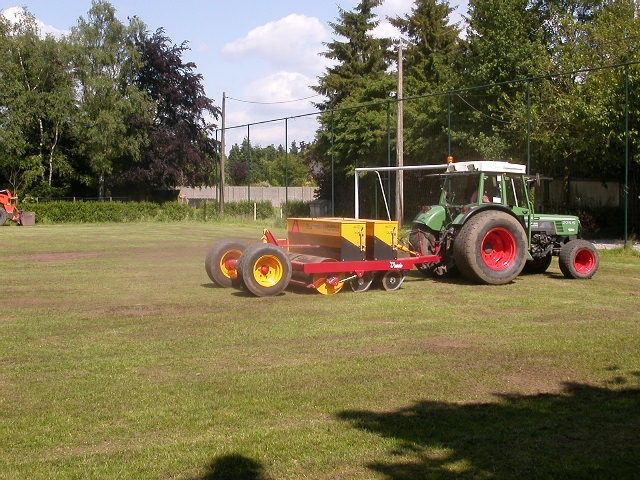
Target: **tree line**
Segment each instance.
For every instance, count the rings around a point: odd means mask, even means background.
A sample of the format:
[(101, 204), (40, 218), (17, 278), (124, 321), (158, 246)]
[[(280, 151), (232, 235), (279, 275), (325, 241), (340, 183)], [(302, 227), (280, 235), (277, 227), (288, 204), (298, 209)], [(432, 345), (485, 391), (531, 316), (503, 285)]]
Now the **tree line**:
[(161, 28), (151, 33), (138, 17), (129, 18), (127, 25), (117, 19), (115, 9), (107, 2), (95, 0), (86, 16), (80, 18), (69, 34), (61, 38), (43, 37), (33, 16), (28, 11), (14, 23), (0, 16), (0, 183), (9, 185), (17, 193), (39, 196), (85, 195), (101, 197), (134, 192), (143, 197), (150, 192), (180, 185), (205, 184), (212, 182), (212, 167), (218, 148), (211, 136), (219, 110), (205, 94), (194, 64), (183, 62), (182, 57), (187, 44), (174, 45)]
[[(404, 164), (442, 164), (449, 153), (463, 159), (505, 159), (523, 163), (531, 161), (534, 172), (567, 179), (578, 176), (622, 181), (627, 141), (633, 170), (638, 180), (638, 131), (640, 108), (640, 19), (634, 0), (470, 0), (464, 25), (451, 24), (452, 9), (445, 0), (416, 0), (409, 15), (389, 19), (403, 35)], [(398, 84), (398, 42), (372, 35), (380, 20), (373, 11), (382, 1), (363, 0), (351, 11), (341, 10), (332, 25), (334, 39), (326, 45), (325, 56), (334, 61), (313, 88), (325, 98), (317, 107), (323, 111), (312, 153), (322, 167), (317, 178), (323, 197), (330, 198), (330, 191), (349, 192), (355, 167), (387, 165), (388, 159), (389, 97), (394, 95)], [(335, 199), (336, 214), (348, 214), (353, 198), (343, 194)]]
[(308, 152), (310, 145), (302, 141), (298, 143), (293, 141), (287, 150), (281, 145), (277, 146), (271, 145), (264, 147), (252, 145), (246, 138), (241, 145), (236, 144), (232, 146), (228, 155), (226, 176), (230, 185), (292, 186), (315, 186), (315, 184), (308, 161)]

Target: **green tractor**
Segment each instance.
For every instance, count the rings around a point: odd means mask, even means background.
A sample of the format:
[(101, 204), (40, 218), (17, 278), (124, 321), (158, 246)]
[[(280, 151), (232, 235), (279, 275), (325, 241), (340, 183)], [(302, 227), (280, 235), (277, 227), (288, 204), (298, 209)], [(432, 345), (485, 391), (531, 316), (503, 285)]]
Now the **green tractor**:
[(497, 285), (512, 282), (521, 272), (541, 273), (546, 271), (555, 255), (559, 257), (559, 267), (565, 277), (577, 279), (590, 279), (599, 267), (599, 255), (593, 244), (580, 238), (581, 228), (579, 217), (569, 215), (535, 214), (528, 187), (531, 180), (526, 174), (526, 166), (498, 161), (473, 161), (448, 164), (443, 175), (438, 205), (425, 206), (413, 220), (409, 240), (410, 248), (420, 255), (435, 255), (440, 258), (437, 262), (417, 264), (417, 268), (427, 275), (443, 275), (456, 270), (469, 280), (480, 283)]

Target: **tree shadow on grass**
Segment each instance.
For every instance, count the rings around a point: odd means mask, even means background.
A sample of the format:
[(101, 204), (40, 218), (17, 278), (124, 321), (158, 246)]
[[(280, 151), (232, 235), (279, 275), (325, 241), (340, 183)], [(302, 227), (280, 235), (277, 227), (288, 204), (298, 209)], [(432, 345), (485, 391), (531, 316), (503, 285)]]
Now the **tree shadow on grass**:
[(208, 467), (208, 471), (201, 477), (196, 480), (269, 480), (269, 478), (264, 472), (262, 465), (254, 460), (239, 454), (230, 454), (215, 458)]
[[(345, 411), (338, 414), (338, 418), (352, 423), (355, 427), (397, 440), (397, 448), (389, 454), (389, 460), (371, 463), (367, 467), (391, 480), (472, 478), (513, 479), (640, 479), (640, 388), (613, 389), (570, 383), (559, 394), (519, 395), (498, 395), (495, 403), (473, 404), (454, 404), (442, 402), (420, 401), (406, 408), (391, 412)], [(610, 384), (619, 385), (627, 381), (618, 377)]]

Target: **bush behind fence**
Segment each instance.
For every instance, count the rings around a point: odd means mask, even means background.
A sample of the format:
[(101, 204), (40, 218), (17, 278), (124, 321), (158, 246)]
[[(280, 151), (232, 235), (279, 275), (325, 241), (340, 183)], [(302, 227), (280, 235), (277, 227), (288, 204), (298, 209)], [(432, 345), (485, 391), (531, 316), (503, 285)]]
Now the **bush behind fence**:
[(33, 211), (36, 215), (36, 223), (43, 224), (88, 223), (99, 223), (112, 222), (119, 223), (153, 221), (158, 222), (193, 221), (213, 221), (228, 217), (249, 218), (260, 220), (272, 219), (282, 216), (309, 216), (309, 202), (291, 202), (280, 210), (274, 208), (270, 201), (252, 202), (230, 202), (225, 204), (225, 215), (220, 215), (218, 203), (214, 201), (205, 201), (200, 203), (198, 207), (176, 202), (155, 203), (151, 202), (125, 202), (117, 201), (103, 202), (91, 201), (81, 202), (63, 201), (31, 202), (25, 201), (20, 204), (20, 208), (25, 211)]

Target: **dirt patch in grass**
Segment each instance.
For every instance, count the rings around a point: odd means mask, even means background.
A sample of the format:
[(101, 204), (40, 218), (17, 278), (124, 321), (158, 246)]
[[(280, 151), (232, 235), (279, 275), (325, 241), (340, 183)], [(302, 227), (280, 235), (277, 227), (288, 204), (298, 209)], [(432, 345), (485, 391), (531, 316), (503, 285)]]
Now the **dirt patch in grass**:
[(83, 252), (77, 251), (75, 252), (66, 252), (44, 253), (28, 255), (23, 258), (23, 261), (30, 261), (38, 263), (58, 262), (79, 260), (97, 258), (102, 254), (99, 252)]

